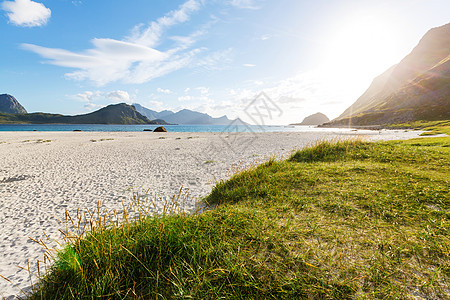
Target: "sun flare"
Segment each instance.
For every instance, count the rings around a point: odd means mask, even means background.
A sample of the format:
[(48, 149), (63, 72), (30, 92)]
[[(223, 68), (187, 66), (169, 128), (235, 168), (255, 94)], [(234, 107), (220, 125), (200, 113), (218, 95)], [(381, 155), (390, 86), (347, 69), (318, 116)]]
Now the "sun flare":
[(398, 62), (399, 55), (396, 50), (398, 43), (398, 36), (389, 21), (378, 17), (359, 16), (350, 20), (335, 30), (325, 54), (325, 64), (328, 71), (335, 76), (344, 80), (351, 80), (355, 82), (365, 81), (381, 73), (392, 65)]

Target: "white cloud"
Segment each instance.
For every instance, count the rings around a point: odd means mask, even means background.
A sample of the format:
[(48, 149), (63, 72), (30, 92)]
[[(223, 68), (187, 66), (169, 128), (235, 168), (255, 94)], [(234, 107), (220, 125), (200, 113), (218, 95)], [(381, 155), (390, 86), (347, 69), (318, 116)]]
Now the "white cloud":
[(87, 111), (91, 111), (100, 109), (101, 108), (105, 106), (93, 103), (86, 103), (84, 106), (84, 107)]
[(94, 92), (89, 91), (85, 91), (85, 92), (77, 94), (75, 97), (79, 99), (84, 102), (88, 102), (92, 101), (92, 100), (94, 96)]
[(225, 69), (228, 67), (232, 60), (233, 50), (232, 48), (228, 48), (228, 49), (216, 51), (204, 57), (200, 60), (198, 61), (197, 66), (209, 71), (215, 71)]
[(311, 114), (319, 111), (331, 118), (337, 117), (338, 114), (342, 112), (343, 103), (349, 99), (348, 95), (345, 90), (333, 82), (333, 78), (323, 73), (315, 71), (300, 73), (294, 76), (275, 82), (269, 83), (265, 83), (260, 87), (256, 83), (246, 88), (228, 90), (228, 97), (235, 105), (229, 111), (233, 112), (243, 120), (248, 122), (252, 122), (243, 111), (261, 91), (264, 91), (283, 112), (282, 117), (264, 121), (268, 124), (283, 124), (299, 122), (305, 117)]
[(155, 107), (159, 108), (163, 107), (164, 103), (160, 101), (156, 101), (152, 100), (147, 102), (149, 103), (151, 107)]
[(115, 91), (107, 92), (106, 97), (113, 100), (127, 102), (129, 103), (130, 101), (130, 95), (125, 91), (117, 90)]
[[(203, 108), (207, 106), (211, 106), (215, 104), (216, 100), (210, 99), (210, 89), (207, 87), (201, 86), (192, 89), (188, 87), (185, 91), (185, 95), (180, 96), (176, 99), (180, 102), (188, 102), (177, 108), (178, 110), (186, 108), (198, 111), (205, 112)], [(196, 95), (188, 95), (187, 92), (191, 91)]]
[(18, 26), (31, 27), (43, 26), (47, 23), (51, 16), (51, 10), (40, 3), (29, 0), (15, 0), (13, 1), (4, 1), (1, 5), (1, 9), (7, 12), (8, 17), (10, 22)]
[(254, 64), (243, 64), (244, 67), (256, 67), (256, 65)]
[(264, 82), (259, 80), (249, 80), (248, 82), (253, 85), (259, 86), (264, 85)]
[(261, 8), (260, 7), (256, 5), (254, 0), (231, 0), (230, 4), (235, 7), (245, 9), (252, 9), (256, 10)]
[(197, 87), (196, 90), (197, 90), (201, 93), (199, 94), (205, 95), (209, 95), (209, 88), (205, 87)]
[(277, 101), (281, 104), (298, 104), (298, 103), (306, 101), (306, 99), (304, 98), (296, 98), (284, 96), (283, 96)]
[(192, 100), (192, 97), (188, 95), (184, 95), (186, 96), (182, 96), (178, 97), (178, 101), (182, 102), (184, 101), (188, 101)]
[(34, 52), (47, 59), (47, 63), (75, 69), (75, 71), (65, 74), (66, 78), (76, 80), (89, 80), (100, 86), (117, 81), (136, 84), (143, 83), (185, 67), (192, 65), (193, 60), (205, 49), (188, 49), (204, 31), (197, 31), (185, 38), (181, 37), (174, 38), (178, 45), (164, 52), (153, 49), (159, 42), (165, 30), (174, 25), (188, 21), (191, 14), (200, 9), (200, 2), (196, 0), (188, 0), (177, 9), (172, 11), (148, 25), (140, 24), (134, 28), (131, 35), (124, 40), (119, 40), (104, 38), (96, 38), (91, 41), (94, 47), (80, 52), (74, 52), (64, 49), (50, 48), (29, 44), (21, 45), (25, 49)]
[(123, 102), (130, 103), (132, 102), (131, 97), (128, 92), (120, 90), (116, 90), (114, 91), (105, 92), (101, 91), (87, 91), (73, 95), (69, 95), (68, 97), (85, 103), (84, 108), (89, 111), (103, 107), (108, 104), (110, 104), (112, 99), (115, 102)]
[(110, 39), (93, 39), (92, 44), (96, 47), (80, 53), (71, 52), (63, 49), (47, 48), (30, 44), (22, 44), (23, 48), (34, 52), (50, 60), (49, 63), (59, 66), (79, 69), (79, 71), (65, 74), (67, 78), (79, 80), (89, 79), (95, 82), (99, 85), (103, 85), (110, 82), (120, 80), (125, 78), (133, 72), (133, 64), (138, 63), (153, 63), (163, 61), (168, 55), (157, 50), (137, 44)]
[(157, 92), (159, 93), (166, 94), (172, 94), (173, 92), (169, 89), (167, 89), (157, 88)]
[[(313, 72), (303, 73), (280, 81), (273, 84), (271, 88), (264, 89), (269, 94), (275, 99), (288, 98), (297, 99), (301, 98), (308, 99), (314, 99), (315, 102), (320, 101), (328, 96), (323, 94), (324, 91), (322, 90), (323, 82), (320, 77), (320, 75)], [(318, 95), (317, 91), (321, 91)]]
[(190, 90), (189, 86), (188, 89), (187, 87), (184, 91), (184, 93), (188, 93)]
[(198, 30), (191, 34), (187, 36), (173, 36), (169, 38), (179, 44), (179, 46), (176, 50), (183, 50), (188, 48), (194, 44), (197, 40), (197, 39), (203, 35), (207, 32), (206, 29), (201, 29), (203, 30)]
[(79, 93), (75, 95), (70, 95), (67, 97), (83, 102), (85, 102), (84, 106), (83, 106), (86, 111), (92, 111), (100, 108), (104, 106), (93, 102), (97, 100), (103, 96), (103, 93), (99, 91), (84, 91), (86, 92)]
[(194, 58), (199, 52), (199, 50), (195, 49), (194, 50), (187, 52), (179, 54), (173, 54), (164, 60), (153, 62), (147, 62), (143, 61), (136, 65), (136, 67), (129, 72), (128, 76), (123, 78), (123, 81), (127, 83), (133, 83), (138, 84), (147, 82), (175, 71), (185, 67), (190, 66)]
[(200, 3), (196, 0), (189, 0), (181, 5), (178, 10), (174, 10), (170, 12), (156, 21), (152, 22), (147, 26), (140, 24), (134, 27), (131, 35), (128, 39), (133, 42), (149, 47), (153, 47), (157, 45), (165, 29), (174, 25), (188, 21), (192, 13), (200, 9)]

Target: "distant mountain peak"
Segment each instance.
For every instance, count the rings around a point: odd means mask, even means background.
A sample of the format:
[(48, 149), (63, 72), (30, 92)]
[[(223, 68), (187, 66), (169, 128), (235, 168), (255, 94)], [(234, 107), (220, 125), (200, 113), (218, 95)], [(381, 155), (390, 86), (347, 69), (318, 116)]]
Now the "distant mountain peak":
[(16, 98), (11, 95), (7, 94), (1, 94), (0, 97), (0, 113), (19, 114), (23, 114), (27, 113), (26, 109), (16, 100)]
[(175, 112), (165, 110), (160, 112), (157, 112), (144, 107), (139, 104), (133, 104), (136, 108), (136, 110), (145, 116), (152, 120), (158, 119), (163, 120), (167, 122), (172, 124), (187, 125), (228, 125), (235, 121), (236, 121), (240, 124), (246, 124), (239, 119), (235, 120), (231, 120), (224, 116), (218, 118), (214, 118), (207, 114), (187, 109), (183, 109), (175, 113)]

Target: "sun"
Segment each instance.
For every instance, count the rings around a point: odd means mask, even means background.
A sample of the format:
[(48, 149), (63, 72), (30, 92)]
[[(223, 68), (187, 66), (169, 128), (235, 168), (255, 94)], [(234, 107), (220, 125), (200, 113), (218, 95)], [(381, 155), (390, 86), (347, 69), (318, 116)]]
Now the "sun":
[(324, 53), (323, 65), (323, 69), (339, 81), (350, 81), (354, 84), (365, 84), (397, 62), (400, 57), (397, 50), (399, 43), (398, 29), (396, 31), (396, 26), (380, 16), (359, 15), (348, 19), (338, 28), (334, 28)]

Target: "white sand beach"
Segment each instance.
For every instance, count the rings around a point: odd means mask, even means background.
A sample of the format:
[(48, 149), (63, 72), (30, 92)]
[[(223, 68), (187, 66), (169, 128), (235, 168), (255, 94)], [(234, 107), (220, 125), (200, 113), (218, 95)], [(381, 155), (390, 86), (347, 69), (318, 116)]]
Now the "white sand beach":
[(0, 274), (13, 283), (0, 277), (0, 297), (10, 298), (14, 295), (20, 296), (20, 289), (27, 290), (36, 279), (18, 265), (27, 268), (28, 259), (32, 273), (36, 273), (36, 261), (43, 258), (44, 249), (28, 238), (47, 240), (44, 232), (52, 239), (62, 240), (60, 230), (65, 228), (57, 219), (64, 219), (65, 210), (75, 215), (77, 210), (96, 209), (99, 200), (107, 210), (122, 209), (122, 201), (130, 202), (133, 190), (143, 193), (149, 189), (150, 196), (171, 196), (178, 193), (181, 186), (189, 190), (190, 199), (186, 204), (187, 210), (193, 210), (198, 199), (208, 194), (216, 180), (230, 176), (235, 168), (251, 163), (264, 161), (273, 156), (286, 157), (292, 151), (320, 139), (345, 138), (361, 135), (373, 140), (407, 139), (417, 137), (420, 132), (388, 131), (357, 131), (332, 130), (321, 132), (249, 133), (173, 133), (125, 132), (0, 132)]

